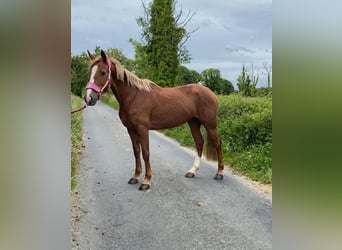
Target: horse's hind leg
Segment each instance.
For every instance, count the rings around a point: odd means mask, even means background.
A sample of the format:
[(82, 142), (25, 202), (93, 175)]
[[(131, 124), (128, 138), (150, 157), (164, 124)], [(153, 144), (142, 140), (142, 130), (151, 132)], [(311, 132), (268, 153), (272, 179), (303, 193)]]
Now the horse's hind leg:
[(196, 154), (195, 160), (191, 169), (187, 172), (185, 176), (189, 178), (193, 178), (195, 175), (200, 166), (200, 162), (202, 154), (204, 141), (201, 133), (200, 128), (201, 124), (199, 120), (195, 118), (193, 118), (188, 122), (189, 128), (190, 126), (191, 133), (195, 142), (197, 151), (197, 156)]
[(218, 168), (217, 173), (214, 178), (214, 179), (219, 180), (223, 179), (223, 175), (224, 165), (222, 156), (221, 141), (221, 140), (217, 132), (216, 126), (213, 127), (215, 128), (210, 128), (206, 127), (208, 140), (207, 148), (209, 151), (214, 148), (217, 154), (217, 157), (215, 157), (218, 161)]

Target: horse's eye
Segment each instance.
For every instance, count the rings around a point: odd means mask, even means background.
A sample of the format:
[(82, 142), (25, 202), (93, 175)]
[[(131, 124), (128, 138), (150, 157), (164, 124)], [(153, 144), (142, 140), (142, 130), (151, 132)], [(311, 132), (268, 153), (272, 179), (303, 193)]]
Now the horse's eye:
[(101, 71), (101, 75), (103, 75), (103, 77), (106, 73), (107, 72)]

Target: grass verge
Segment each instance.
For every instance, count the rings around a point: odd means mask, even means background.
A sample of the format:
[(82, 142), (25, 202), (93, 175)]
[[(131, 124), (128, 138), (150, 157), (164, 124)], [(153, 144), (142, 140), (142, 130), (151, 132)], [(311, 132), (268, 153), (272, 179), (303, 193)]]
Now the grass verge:
[(106, 104), (117, 110), (119, 109), (119, 105), (115, 97), (111, 94), (103, 94), (105, 95), (101, 96), (101, 101)]
[[(82, 149), (82, 112), (78, 112), (71, 115), (71, 191), (72, 189), (73, 191), (76, 186), (76, 173), (79, 160)], [(83, 103), (83, 101), (81, 98), (74, 95), (71, 95), (71, 103), (72, 109), (75, 109), (81, 107)]]

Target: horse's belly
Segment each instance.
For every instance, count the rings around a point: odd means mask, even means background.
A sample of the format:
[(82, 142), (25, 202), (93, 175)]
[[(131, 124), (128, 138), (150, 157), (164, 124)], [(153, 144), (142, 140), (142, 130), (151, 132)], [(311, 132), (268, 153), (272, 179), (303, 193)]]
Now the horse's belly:
[(194, 115), (193, 112), (189, 112), (178, 110), (177, 111), (173, 110), (169, 110), (162, 113), (155, 113), (151, 115), (150, 120), (150, 129), (156, 130), (161, 129), (163, 129), (175, 127), (185, 123), (195, 116)]

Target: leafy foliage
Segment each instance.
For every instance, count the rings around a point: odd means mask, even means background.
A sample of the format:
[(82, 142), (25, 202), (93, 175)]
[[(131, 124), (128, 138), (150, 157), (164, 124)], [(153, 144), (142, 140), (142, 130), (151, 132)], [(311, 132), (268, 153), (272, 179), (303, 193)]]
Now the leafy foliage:
[(184, 84), (193, 83), (197, 83), (201, 80), (201, 76), (200, 75), (197, 71), (193, 70), (189, 70), (188, 68), (184, 66), (180, 66), (179, 75), (179, 82), (184, 85)]
[(218, 94), (227, 95), (228, 95), (234, 92), (234, 87), (233, 85), (230, 81), (226, 79), (222, 79), (220, 83), (220, 93)]
[(264, 64), (263, 62), (263, 67), (267, 75), (267, 88), (270, 89), (271, 87), (271, 80), (272, 68), (272, 64), (269, 64), (265, 62)]
[(232, 83), (231, 82), (227, 80), (222, 78), (219, 70), (217, 69), (210, 68), (203, 71), (202, 71), (201, 75), (201, 79), (202, 83), (213, 91), (217, 94), (229, 94), (234, 92), (234, 88)]
[(228, 98), (220, 97), (220, 107), (218, 116), (220, 120), (219, 125), (219, 129), (221, 134), (226, 140), (229, 151), (236, 152), (240, 152), (246, 150), (253, 145), (259, 146), (272, 142), (272, 103), (271, 98), (243, 98), (238, 95), (233, 95)]
[(256, 78), (251, 78), (247, 72), (247, 71), (244, 65), (243, 64), (242, 72), (240, 76), (238, 77), (237, 81), (237, 85), (239, 89), (239, 93), (240, 91), (243, 96), (253, 96), (255, 92), (257, 81), (258, 83), (258, 79)]
[(75, 95), (81, 97), (85, 86), (88, 80), (88, 71), (89, 59), (85, 52), (80, 55), (72, 55), (71, 58), (71, 92)]
[[(72, 191), (75, 188), (76, 184), (76, 179), (75, 177), (81, 151), (82, 147), (82, 117), (81, 113), (74, 113), (71, 117), (71, 187)], [(71, 95), (71, 101), (72, 109), (74, 109), (80, 107), (82, 103), (82, 99), (74, 95)]]
[(264, 87), (260, 88), (257, 88), (254, 96), (257, 97), (271, 97), (272, 95), (272, 88)]
[(149, 72), (148, 61), (146, 50), (146, 47), (141, 44), (141, 43), (136, 41), (131, 38), (130, 37), (129, 42), (131, 42), (134, 47), (135, 51), (135, 57), (133, 71), (138, 77), (143, 78), (149, 78), (150, 74)]
[(109, 57), (115, 58), (116, 59), (127, 69), (131, 71), (133, 71), (135, 66), (135, 61), (126, 57), (121, 50), (114, 48), (110, 48), (106, 50), (106, 55)]
[[(143, 42), (143, 44), (131, 39), (130, 40), (135, 48), (136, 54), (136, 72), (138, 76), (151, 79), (161, 86), (175, 86), (179, 84), (178, 72), (179, 73), (180, 62), (190, 62), (190, 57), (188, 52), (184, 45), (184, 38), (188, 38), (189, 34), (186, 30), (184, 26), (179, 23), (180, 15), (175, 15), (175, 6), (176, 2), (173, 0), (154, 0), (146, 7), (143, 1), (143, 5), (146, 16), (137, 18), (137, 23), (142, 29), (141, 35)], [(186, 23), (190, 20), (186, 20)]]

